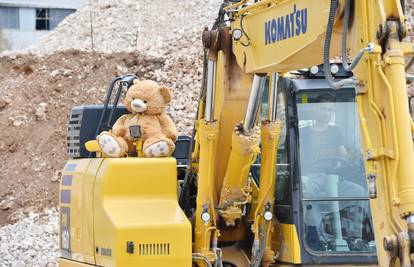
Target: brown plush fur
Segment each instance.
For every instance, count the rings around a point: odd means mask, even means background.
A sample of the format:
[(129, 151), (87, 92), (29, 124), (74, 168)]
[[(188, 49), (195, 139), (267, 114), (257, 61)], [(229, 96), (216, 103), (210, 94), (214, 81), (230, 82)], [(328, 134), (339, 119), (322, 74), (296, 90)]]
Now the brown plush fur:
[[(112, 129), (112, 132), (116, 137), (121, 146), (122, 154), (126, 154), (126, 152), (135, 152), (135, 147), (129, 131), (129, 126), (133, 125), (137, 125), (141, 126), (142, 139), (144, 151), (150, 146), (160, 141), (165, 141), (168, 145), (170, 152), (165, 156), (170, 156), (173, 152), (175, 148), (175, 143), (178, 133), (172, 120), (165, 112), (166, 106), (171, 100), (171, 96), (170, 91), (167, 87), (158, 85), (156, 82), (148, 80), (141, 81), (135, 80), (133, 85), (128, 90), (124, 103), (127, 108), (131, 113), (122, 116), (117, 120)], [(144, 111), (139, 113), (134, 111), (130, 103), (135, 99), (141, 99), (147, 105), (147, 109)]]

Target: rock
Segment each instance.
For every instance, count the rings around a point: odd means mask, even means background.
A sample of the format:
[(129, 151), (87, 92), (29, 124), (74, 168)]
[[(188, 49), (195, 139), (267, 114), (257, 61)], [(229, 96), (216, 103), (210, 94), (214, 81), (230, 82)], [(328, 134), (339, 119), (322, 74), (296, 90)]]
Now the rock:
[(36, 256), (37, 252), (35, 250), (31, 249), (27, 251), (26, 254), (32, 257)]
[(58, 70), (53, 70), (50, 74), (50, 76), (55, 77), (57, 77), (59, 75), (60, 71)]
[(190, 76), (185, 76), (183, 80), (184, 85), (190, 85), (193, 81), (192, 77)]
[(46, 120), (47, 104), (42, 102), (43, 103), (41, 103), (37, 106), (35, 111), (36, 119), (40, 121), (42, 121)]
[(10, 100), (4, 99), (0, 99), (0, 111), (7, 107), (10, 103)]
[(12, 267), (26, 267), (26, 265), (23, 261), (19, 260), (20, 261), (15, 261), (12, 263)]
[(13, 203), (12, 201), (8, 201), (4, 200), (0, 202), (0, 210), (4, 210), (2, 211), (9, 210), (11, 207), (12, 209)]
[(52, 182), (55, 182), (60, 181), (62, 173), (60, 170), (56, 170), (55, 173), (51, 179)]
[(20, 126), (25, 122), (19, 118), (15, 118), (9, 117), (8, 119), (11, 123), (13, 126), (18, 127)]
[(71, 78), (71, 74), (73, 74), (73, 71), (69, 69), (63, 69), (61, 73), (62, 73), (62, 76), (69, 77)]

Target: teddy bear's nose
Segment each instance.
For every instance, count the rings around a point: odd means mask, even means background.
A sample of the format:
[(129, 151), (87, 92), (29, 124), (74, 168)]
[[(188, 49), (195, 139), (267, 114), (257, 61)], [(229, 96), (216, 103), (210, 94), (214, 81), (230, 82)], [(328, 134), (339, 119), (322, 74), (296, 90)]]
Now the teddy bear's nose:
[(134, 100), (132, 103), (133, 106), (138, 108), (143, 106), (143, 101), (139, 100)]
[(134, 99), (131, 103), (132, 108), (137, 112), (142, 112), (146, 110), (147, 106), (141, 99)]

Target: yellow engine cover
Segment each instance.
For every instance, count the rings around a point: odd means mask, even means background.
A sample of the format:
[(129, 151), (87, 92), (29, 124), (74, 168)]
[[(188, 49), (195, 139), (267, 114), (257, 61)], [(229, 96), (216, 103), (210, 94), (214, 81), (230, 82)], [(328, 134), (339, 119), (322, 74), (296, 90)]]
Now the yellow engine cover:
[[(176, 162), (174, 158), (129, 158), (111, 159), (90, 159), (72, 160), (66, 165), (61, 184), (61, 240), (62, 256), (67, 259), (99, 266), (144, 266), (149, 267), (154, 266), (191, 266), (192, 241), (191, 236), (191, 224), (177, 203), (177, 175)], [(64, 177), (72, 176), (70, 184)], [(67, 265), (71, 261), (64, 260), (61, 265)]]

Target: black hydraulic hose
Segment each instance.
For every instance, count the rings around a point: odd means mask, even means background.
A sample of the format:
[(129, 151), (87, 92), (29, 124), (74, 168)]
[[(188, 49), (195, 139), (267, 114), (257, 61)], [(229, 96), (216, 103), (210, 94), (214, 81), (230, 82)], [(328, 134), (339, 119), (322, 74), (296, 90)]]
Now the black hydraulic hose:
[(353, 79), (345, 79), (337, 81), (335, 81), (331, 73), (330, 68), (330, 48), (332, 36), (334, 20), (335, 20), (336, 11), (338, 6), (337, 0), (331, 0), (331, 4), (330, 7), (327, 27), (324, 46), (323, 56), (324, 60), (324, 64), (323, 66), (325, 77), (327, 81), (331, 88), (337, 90), (341, 88), (346, 85), (351, 85), (355, 82), (354, 81)]
[(350, 10), (350, 0), (346, 0), (345, 11), (343, 28), (342, 39), (342, 64), (343, 66), (346, 71), (352, 71), (352, 70), (354, 66), (350, 65), (347, 64), (347, 47), (346, 43), (347, 37), (347, 32), (349, 24)]
[(346, 0), (345, 11), (343, 28), (342, 35), (342, 62), (343, 68), (347, 71), (351, 72), (356, 66), (359, 62), (364, 54), (365, 50), (366, 51), (370, 52), (372, 49), (373, 51), (373, 47), (370, 43), (366, 48), (361, 49), (356, 56), (348, 66), (347, 59), (347, 35), (349, 23), (350, 14), (351, 6), (351, 0)]
[(217, 17), (215, 20), (215, 21), (211, 29), (214, 30), (218, 29), (220, 27), (224, 20), (225, 10), (224, 12), (225, 3), (222, 3), (219, 10)]

